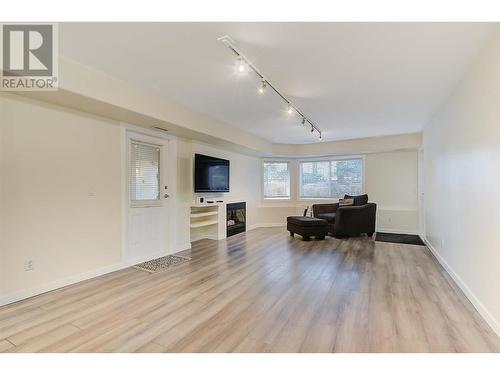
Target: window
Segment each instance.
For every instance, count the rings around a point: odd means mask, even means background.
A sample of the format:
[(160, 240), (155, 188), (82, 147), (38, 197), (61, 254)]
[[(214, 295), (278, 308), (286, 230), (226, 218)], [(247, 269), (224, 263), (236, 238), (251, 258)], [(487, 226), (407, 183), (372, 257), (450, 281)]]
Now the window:
[(363, 193), (363, 159), (357, 158), (355, 159), (327, 160), (313, 161), (306, 161), (300, 162), (300, 169), (299, 173), (300, 177), (300, 198), (343, 198), (344, 194), (353, 195), (359, 195)]
[(144, 201), (159, 201), (160, 197), (160, 148), (159, 146), (132, 141), (130, 155), (130, 201), (138, 203), (144, 203)]
[(264, 199), (290, 199), (290, 173), (289, 162), (285, 161), (265, 161), (263, 164), (264, 195)]

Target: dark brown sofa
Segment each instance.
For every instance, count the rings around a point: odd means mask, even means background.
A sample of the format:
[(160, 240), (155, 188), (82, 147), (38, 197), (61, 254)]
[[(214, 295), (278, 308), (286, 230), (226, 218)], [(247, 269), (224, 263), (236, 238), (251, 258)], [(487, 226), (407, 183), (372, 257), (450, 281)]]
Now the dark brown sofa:
[(316, 204), (312, 206), (313, 213), (314, 217), (327, 220), (329, 228), (329, 233), (336, 237), (353, 236), (365, 233), (371, 237), (375, 231), (376, 217), (376, 203), (368, 203), (368, 195), (353, 196), (345, 195), (344, 198), (352, 198), (355, 204), (351, 206), (344, 206), (340, 207), (338, 203), (328, 204)]

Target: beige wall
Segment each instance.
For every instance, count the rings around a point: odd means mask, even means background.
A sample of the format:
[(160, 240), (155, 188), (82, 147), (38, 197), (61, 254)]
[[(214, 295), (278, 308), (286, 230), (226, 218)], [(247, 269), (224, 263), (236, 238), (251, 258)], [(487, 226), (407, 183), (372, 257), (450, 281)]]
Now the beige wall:
[[(118, 122), (78, 111), (14, 95), (0, 94), (0, 175), (1, 179), (0, 190), (0, 302), (27, 290), (43, 290), (60, 285), (61, 281), (74, 280), (118, 268), (123, 264), (122, 253), (121, 160), (120, 127)], [(312, 203), (295, 201), (277, 207), (261, 200), (261, 159), (207, 144), (179, 138), (177, 144), (178, 154), (177, 197), (177, 248), (184, 248), (190, 241), (189, 206), (195, 199), (192, 183), (194, 152), (229, 159), (231, 163), (231, 193), (223, 194), (224, 201), (246, 201), (248, 205), (248, 226), (284, 224), (286, 216), (302, 213), (303, 206)], [(379, 202), (379, 210), (411, 211), (416, 208), (409, 192), (413, 192), (416, 172), (416, 152), (399, 152), (368, 154), (366, 158), (366, 188), (372, 200)], [(394, 227), (413, 228), (412, 220), (392, 212)], [(24, 262), (29, 259), (34, 260), (34, 271), (24, 271)]]
[(500, 196), (499, 191), (500, 181), (500, 29), (470, 72), (424, 130), (423, 144), (424, 150), (424, 182), (426, 237), (438, 257), (493, 328), (500, 334)]
[(408, 233), (419, 233), (418, 192), (418, 151), (398, 151), (400, 152), (379, 153), (367, 155), (365, 162), (365, 181), (366, 193), (369, 195), (370, 201), (377, 203), (377, 227), (381, 230), (391, 230), (402, 231)]
[(56, 104), (96, 114), (119, 121), (149, 128), (159, 126), (168, 129), (170, 134), (188, 139), (196, 139), (200, 141), (205, 141), (241, 152), (250, 154), (270, 152), (272, 148), (272, 144), (262, 138), (201, 113), (196, 112), (170, 99), (113, 77), (99, 71), (61, 57), (59, 57), (59, 87), (58, 91), (41, 92), (31, 91), (19, 92), (20, 95), (24, 95)]
[[(120, 266), (122, 260), (121, 248), (122, 228), (120, 123), (59, 106), (3, 93), (0, 97), (0, 145), (1, 194), (0, 199), (0, 302), (24, 291), (53, 286), (81, 275)], [(244, 200), (248, 205), (248, 225), (253, 226), (257, 220), (257, 206), (260, 195), (259, 172), (259, 159), (197, 142), (178, 139), (177, 229), (176, 248), (183, 248), (190, 243), (189, 205), (196, 201), (192, 183), (193, 153), (201, 153), (231, 160), (231, 193), (221, 195), (225, 201)], [(34, 271), (24, 271), (24, 262), (31, 258), (34, 263)], [(218, 195), (204, 194), (213, 197)]]
[[(401, 151), (366, 154), (365, 159), (365, 191), (369, 196), (370, 201), (377, 203), (377, 228), (381, 230), (389, 230), (408, 233), (418, 233), (419, 229), (418, 198), (418, 151)], [(291, 184), (292, 199), (286, 202), (270, 201), (263, 201), (259, 208), (259, 223), (274, 224), (285, 223), (286, 216), (302, 214), (305, 207), (309, 206), (315, 203), (325, 203), (325, 200), (299, 200), (297, 192), (297, 163), (292, 163)]]
[[(0, 135), (1, 139), (0, 153), (2, 184), (0, 199), (2, 232), (0, 244), (1, 262), (0, 267), (2, 295), (46, 284), (61, 279), (91, 271), (119, 262), (121, 258), (121, 197), (119, 128), (116, 123), (91, 116), (12, 96), (2, 95), (0, 99), (1, 107)], [(32, 258), (35, 270), (24, 272), (24, 262)]]
[[(178, 212), (179, 216), (178, 241), (179, 245), (190, 242), (189, 215), (190, 205), (195, 202), (196, 195), (212, 198), (219, 198), (225, 202), (238, 201), (247, 201), (247, 226), (250, 227), (256, 225), (258, 219), (257, 214), (257, 207), (260, 197), (260, 186), (259, 182), (260, 176), (260, 162), (258, 158), (232, 152), (208, 145), (197, 142), (186, 140), (179, 140), (178, 145), (178, 152), (179, 156), (178, 163)], [(213, 193), (195, 194), (193, 184), (193, 160), (195, 152), (211, 156), (230, 160), (230, 193), (223, 193), (217, 194)]]

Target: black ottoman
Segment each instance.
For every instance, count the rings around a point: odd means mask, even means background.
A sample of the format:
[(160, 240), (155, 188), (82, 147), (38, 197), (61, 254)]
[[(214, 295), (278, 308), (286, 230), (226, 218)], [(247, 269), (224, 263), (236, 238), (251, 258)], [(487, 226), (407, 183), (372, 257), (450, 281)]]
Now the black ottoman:
[(317, 239), (324, 240), (326, 235), (328, 234), (328, 222), (325, 220), (317, 218), (305, 216), (288, 216), (287, 219), (287, 229), (292, 237), (296, 233), (302, 236), (303, 240), (308, 241), (312, 235)]

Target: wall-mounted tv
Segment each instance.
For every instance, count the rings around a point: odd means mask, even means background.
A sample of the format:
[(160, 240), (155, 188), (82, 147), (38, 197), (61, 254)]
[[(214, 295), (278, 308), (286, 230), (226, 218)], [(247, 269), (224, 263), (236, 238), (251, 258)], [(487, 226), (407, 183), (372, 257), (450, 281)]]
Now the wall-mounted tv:
[(229, 170), (230, 164), (229, 160), (221, 159), (199, 154), (195, 154), (194, 167), (194, 186), (195, 192), (229, 192)]

